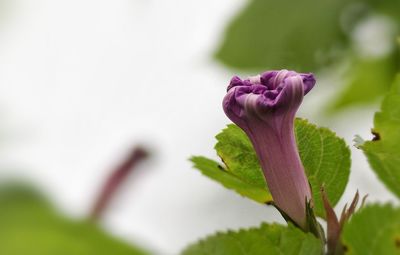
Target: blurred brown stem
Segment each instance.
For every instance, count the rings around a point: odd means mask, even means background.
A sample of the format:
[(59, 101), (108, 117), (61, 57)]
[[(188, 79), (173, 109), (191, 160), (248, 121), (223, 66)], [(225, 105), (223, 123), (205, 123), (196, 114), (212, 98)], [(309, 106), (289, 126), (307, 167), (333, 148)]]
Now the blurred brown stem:
[(96, 220), (100, 217), (120, 186), (130, 173), (134, 170), (138, 163), (147, 158), (149, 154), (146, 150), (139, 146), (135, 147), (125, 160), (113, 170), (102, 187), (100, 192), (90, 213), (90, 219)]

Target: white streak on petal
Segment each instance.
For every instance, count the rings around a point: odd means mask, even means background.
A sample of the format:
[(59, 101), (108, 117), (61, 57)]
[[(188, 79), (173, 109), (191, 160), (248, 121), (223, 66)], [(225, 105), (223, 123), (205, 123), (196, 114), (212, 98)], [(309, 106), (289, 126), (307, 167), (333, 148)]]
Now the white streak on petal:
[(255, 75), (257, 76), (252, 76), (248, 77), (249, 81), (253, 84), (260, 84), (261, 82), (261, 75)]
[(286, 76), (289, 72), (288, 70), (284, 69), (280, 71), (279, 71), (277, 75), (275, 77), (273, 82), (273, 86), (274, 88), (278, 87), (279, 84), (282, 83)]

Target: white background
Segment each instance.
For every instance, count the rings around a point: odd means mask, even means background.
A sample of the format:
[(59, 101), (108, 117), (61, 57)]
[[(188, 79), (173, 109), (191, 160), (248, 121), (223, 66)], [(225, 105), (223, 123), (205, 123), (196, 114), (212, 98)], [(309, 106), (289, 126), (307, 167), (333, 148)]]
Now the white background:
[[(108, 231), (127, 240), (139, 244), (160, 254), (175, 254), (190, 242), (216, 231), (256, 225), (265, 220), (282, 221), (276, 211), (243, 198), (207, 179), (191, 168), (188, 157), (198, 154), (216, 158), (213, 150), (214, 136), (230, 121), (224, 116), (221, 105), (227, 83), (234, 72), (216, 63), (211, 57), (220, 40), (225, 25), (246, 1), (218, 0), (189, 1), (175, 0), (56, 1), (52, 0), (8, 1), (1, 2), (0, 37), (0, 173), (3, 180), (12, 176), (28, 180), (45, 191), (57, 208), (70, 217), (85, 217), (101, 184), (109, 171), (134, 143), (143, 143), (153, 149), (153, 160), (141, 166), (141, 171), (128, 180), (101, 222)], [(361, 134), (366, 140), (370, 138), (369, 130), (372, 124), (372, 113), (378, 106), (353, 110), (339, 116), (323, 116), (320, 109), (331, 94), (338, 90), (339, 79), (319, 76), (319, 85), (308, 95), (299, 115), (321, 125), (328, 125), (351, 145), (354, 134)], [(350, 199), (358, 187), (362, 194), (370, 193), (369, 201), (394, 199), (374, 178), (361, 152), (352, 147), (354, 164), (349, 186), (338, 208)]]

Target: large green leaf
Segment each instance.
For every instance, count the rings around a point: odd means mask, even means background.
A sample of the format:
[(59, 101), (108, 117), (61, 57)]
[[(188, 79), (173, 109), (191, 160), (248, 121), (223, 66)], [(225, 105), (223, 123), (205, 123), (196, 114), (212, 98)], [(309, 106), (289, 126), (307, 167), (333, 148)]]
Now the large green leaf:
[(237, 232), (230, 231), (225, 233), (219, 233), (202, 240), (197, 243), (190, 246), (183, 251), (182, 255), (248, 255), (246, 254), (257, 255), (283, 255), (321, 255), (323, 248), (321, 242), (309, 233), (307, 234), (289, 224), (290, 226), (286, 227), (276, 224), (272, 224), (270, 225), (264, 224), (259, 228), (254, 228), (246, 230), (241, 230)]
[(216, 54), (217, 58), (230, 67), (261, 70), (289, 68), (305, 71), (315, 70), (319, 66), (330, 59), (333, 50), (345, 45), (348, 41), (340, 26), (340, 19), (342, 11), (352, 1), (336, 0), (321, 1), (317, 0), (304, 0), (300, 1), (284, 0), (277, 1), (271, 0), (252, 0), (227, 28), (223, 42)]
[[(325, 128), (319, 128), (309, 123), (305, 120), (297, 119), (295, 123), (295, 131), (300, 155), (313, 191), (315, 211), (318, 216), (325, 217), (320, 191), (321, 186), (324, 184), (327, 195), (333, 205), (337, 203), (343, 193), (348, 180), (350, 168), (350, 152), (344, 141), (336, 136), (333, 132)], [(220, 166), (217, 162), (201, 157), (196, 157), (192, 158), (196, 168), (200, 170), (207, 176), (221, 183), (226, 187), (235, 190), (240, 194), (261, 203), (266, 203), (271, 201), (271, 196), (269, 192), (256, 155), (251, 143), (245, 133), (235, 125), (231, 124), (219, 134), (216, 137), (218, 141), (215, 147), (217, 153), (227, 167)]]
[(381, 111), (375, 114), (373, 132), (376, 136), (372, 141), (368, 141), (359, 146), (364, 152), (367, 157), (370, 164), (377, 175), (393, 193), (400, 197), (400, 76), (399, 74), (390, 92), (383, 101), (381, 107)]
[(329, 0), (325, 1), (311, 0), (294, 1), (288, 0), (250, 0), (247, 5), (233, 20), (226, 29), (224, 38), (215, 56), (228, 66), (244, 69), (257, 69), (257, 70), (290, 68), (305, 71), (316, 70), (345, 54), (338, 54), (338, 49), (344, 49), (344, 52), (350, 49), (350, 35), (345, 33), (345, 29), (349, 30), (357, 24), (361, 19), (369, 14), (379, 14), (386, 15), (395, 20), (396, 25), (400, 19), (400, 2), (396, 0), (367, 0), (363, 1), (351, 0)]
[(295, 129), (299, 152), (303, 164), (306, 171), (307, 176), (312, 188), (315, 208), (315, 211), (318, 216), (325, 217), (325, 211), (323, 207), (322, 197), (320, 191), (322, 185), (324, 185), (327, 196), (333, 207), (338, 202), (342, 195), (347, 184), (350, 172), (351, 160), (350, 155), (350, 151), (344, 140), (336, 136), (336, 134), (327, 128), (321, 128), (309, 123), (305, 120), (297, 119)]
[(400, 255), (400, 209), (389, 205), (370, 205), (353, 215), (350, 221), (345, 225), (343, 230), (342, 239), (347, 251), (346, 254), (351, 255), (373, 255), (377, 254), (388, 255)]
[(16, 187), (10, 186), (0, 188), (0, 254), (25, 255), (34, 255), (38, 254), (43, 255), (108, 255), (112, 254), (141, 255), (147, 254), (139, 249), (127, 244), (112, 237), (104, 232), (92, 222), (86, 221), (76, 221), (64, 218), (56, 213), (46, 201), (32, 190), (21, 186)]

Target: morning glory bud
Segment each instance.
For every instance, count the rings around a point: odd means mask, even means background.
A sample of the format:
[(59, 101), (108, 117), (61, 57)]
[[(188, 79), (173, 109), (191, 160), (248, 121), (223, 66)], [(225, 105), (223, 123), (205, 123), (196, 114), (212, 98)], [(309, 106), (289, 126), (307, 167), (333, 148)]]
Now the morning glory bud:
[(306, 217), (306, 204), (310, 202), (312, 198), (310, 187), (298, 151), (294, 131), (294, 125), (295, 115), (304, 97), (315, 85), (315, 80), (313, 74), (304, 74), (286, 70), (279, 71), (268, 71), (260, 75), (243, 80), (236, 76), (232, 78), (223, 102), (223, 107), (227, 116), (245, 132), (252, 142), (260, 163), (275, 205), (300, 227), (306, 230), (307, 226)]

